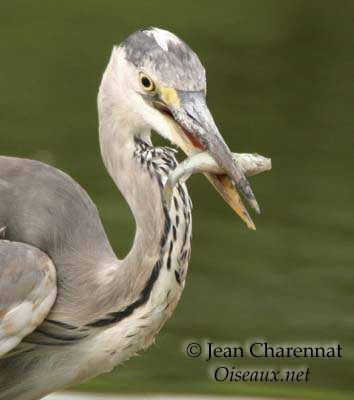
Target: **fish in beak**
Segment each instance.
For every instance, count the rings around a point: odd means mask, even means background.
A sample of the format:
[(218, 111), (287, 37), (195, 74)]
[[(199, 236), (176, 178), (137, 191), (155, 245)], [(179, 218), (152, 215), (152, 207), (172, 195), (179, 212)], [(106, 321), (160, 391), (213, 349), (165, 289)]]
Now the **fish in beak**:
[[(207, 163), (203, 157), (200, 165), (197, 169), (205, 175), (224, 199), (228, 203), (247, 225), (251, 230), (256, 228), (239, 195), (240, 192), (258, 214), (260, 209), (247, 178), (220, 133), (206, 104), (204, 91), (183, 91), (164, 87), (160, 87), (158, 97), (154, 102), (154, 106), (171, 120), (173, 130), (172, 141), (177, 145), (191, 158), (201, 152), (209, 156)], [(216, 170), (220, 173), (211, 172)]]

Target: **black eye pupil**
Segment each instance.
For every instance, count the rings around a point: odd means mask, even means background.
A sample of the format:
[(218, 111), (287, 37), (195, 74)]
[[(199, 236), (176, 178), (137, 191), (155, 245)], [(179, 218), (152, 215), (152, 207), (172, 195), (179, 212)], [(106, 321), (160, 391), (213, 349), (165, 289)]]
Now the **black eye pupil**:
[(143, 86), (147, 88), (149, 88), (151, 86), (151, 82), (147, 77), (143, 77), (141, 80)]

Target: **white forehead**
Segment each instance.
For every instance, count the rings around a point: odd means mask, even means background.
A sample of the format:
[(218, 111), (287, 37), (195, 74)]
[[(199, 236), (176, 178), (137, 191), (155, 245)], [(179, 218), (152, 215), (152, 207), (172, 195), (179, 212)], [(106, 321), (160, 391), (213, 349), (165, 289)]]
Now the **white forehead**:
[(169, 31), (157, 28), (153, 28), (148, 30), (144, 31), (145, 34), (149, 36), (154, 38), (157, 43), (164, 51), (168, 51), (168, 43), (180, 44), (181, 40), (176, 36), (170, 32)]

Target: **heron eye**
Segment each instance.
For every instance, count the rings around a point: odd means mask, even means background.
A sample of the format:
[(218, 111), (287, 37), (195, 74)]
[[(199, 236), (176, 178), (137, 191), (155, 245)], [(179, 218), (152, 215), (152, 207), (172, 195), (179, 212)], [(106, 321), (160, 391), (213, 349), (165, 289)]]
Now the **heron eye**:
[(150, 78), (143, 74), (142, 74), (140, 78), (141, 82), (141, 83), (143, 87), (146, 91), (153, 91), (155, 88), (154, 84)]

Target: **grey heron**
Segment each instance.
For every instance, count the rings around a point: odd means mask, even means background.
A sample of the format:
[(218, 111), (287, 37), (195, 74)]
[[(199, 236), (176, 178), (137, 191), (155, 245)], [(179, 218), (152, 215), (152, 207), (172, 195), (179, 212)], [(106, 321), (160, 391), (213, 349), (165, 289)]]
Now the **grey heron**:
[[(102, 157), (107, 170), (132, 210), (136, 224), (136, 233), (131, 250), (124, 259), (118, 259), (108, 241), (96, 208), (85, 191), (72, 179), (61, 171), (38, 161), (2, 156), (0, 160), (0, 400), (35, 400), (51, 392), (108, 371), (150, 344), (176, 307), (184, 287), (191, 250), (191, 203), (185, 183), (188, 176), (196, 172), (203, 172), (224, 198), (250, 227), (255, 227), (238, 194), (239, 191), (255, 210), (260, 210), (245, 176), (265, 170), (265, 160), (257, 156), (232, 154), (221, 136), (206, 105), (206, 82), (204, 69), (196, 54), (181, 40), (171, 33), (161, 29), (151, 28), (135, 32), (114, 48), (103, 76), (98, 95), (99, 139)], [(172, 148), (154, 147), (151, 141), (151, 129), (182, 149), (189, 157), (179, 165)]]

